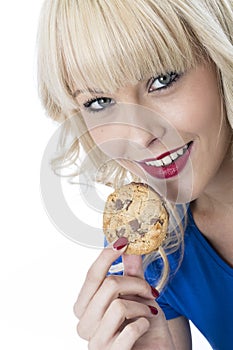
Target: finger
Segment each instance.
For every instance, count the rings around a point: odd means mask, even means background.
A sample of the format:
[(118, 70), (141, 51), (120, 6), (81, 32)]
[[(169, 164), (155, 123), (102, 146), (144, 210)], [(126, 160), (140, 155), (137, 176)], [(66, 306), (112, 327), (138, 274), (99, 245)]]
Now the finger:
[(136, 341), (144, 334), (149, 330), (150, 324), (149, 320), (146, 318), (143, 317), (139, 318), (135, 321), (127, 325), (120, 334), (116, 338), (111, 348), (111, 350), (120, 350), (118, 349), (125, 350), (131, 350)]
[(123, 254), (122, 257), (122, 259), (124, 267), (124, 275), (131, 276), (139, 277), (144, 279), (144, 274), (142, 262), (142, 257), (139, 255), (133, 255)]
[(85, 339), (91, 338), (96, 331), (105, 313), (109, 306), (114, 300), (120, 298), (125, 299), (124, 296), (130, 295), (132, 299), (134, 296), (141, 297), (142, 300), (154, 300), (153, 290), (149, 284), (143, 279), (139, 279), (138, 277), (128, 276), (108, 276), (104, 281), (99, 289), (86, 307), (83, 313), (78, 327), (78, 331), (79, 335)]
[(115, 299), (110, 305), (101, 321), (99, 326), (92, 340), (97, 344), (101, 346), (101, 348), (107, 348), (112, 342), (115, 337), (115, 335), (119, 333), (119, 329), (126, 326), (129, 321), (135, 319), (139, 317), (152, 318), (156, 316), (159, 311), (153, 306), (140, 303), (129, 300)]
[[(121, 240), (119, 239), (115, 244), (116, 249), (114, 249), (112, 245), (102, 250), (99, 256), (91, 266), (87, 273), (86, 278), (80, 292), (77, 300), (74, 306), (74, 312), (77, 317), (80, 318), (93, 297), (93, 296), (97, 291), (103, 282), (110, 267), (115, 260), (123, 253), (127, 246), (127, 241), (122, 245), (118, 245), (118, 247), (116, 243)], [(117, 249), (120, 248), (118, 251)]]
[[(137, 277), (141, 279), (145, 279), (144, 274), (143, 266), (142, 261), (142, 256), (134, 255), (123, 254), (122, 256), (122, 260), (124, 265), (124, 275), (127, 276), (133, 276)], [(159, 294), (159, 293), (155, 288), (151, 286), (152, 293), (154, 298), (158, 298)]]

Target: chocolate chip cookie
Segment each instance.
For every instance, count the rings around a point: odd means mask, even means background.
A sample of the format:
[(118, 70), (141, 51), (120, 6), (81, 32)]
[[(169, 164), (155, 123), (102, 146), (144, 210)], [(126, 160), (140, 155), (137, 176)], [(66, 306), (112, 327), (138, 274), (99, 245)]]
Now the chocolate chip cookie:
[(166, 237), (168, 226), (168, 213), (160, 196), (146, 184), (132, 182), (132, 183), (121, 187), (108, 196), (103, 216), (103, 229), (108, 242), (111, 243), (115, 241), (120, 237), (127, 237), (129, 244), (125, 252), (128, 254), (134, 254), (138, 255), (147, 254), (157, 249)]

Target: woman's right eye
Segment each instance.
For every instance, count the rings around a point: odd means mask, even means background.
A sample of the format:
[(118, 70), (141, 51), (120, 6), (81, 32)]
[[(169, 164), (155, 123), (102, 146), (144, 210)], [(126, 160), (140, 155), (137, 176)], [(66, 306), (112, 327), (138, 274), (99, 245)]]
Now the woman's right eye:
[(93, 112), (98, 112), (103, 110), (110, 106), (115, 104), (115, 102), (113, 99), (106, 97), (101, 97), (97, 98), (98, 97), (91, 99), (86, 102), (83, 104), (86, 109)]

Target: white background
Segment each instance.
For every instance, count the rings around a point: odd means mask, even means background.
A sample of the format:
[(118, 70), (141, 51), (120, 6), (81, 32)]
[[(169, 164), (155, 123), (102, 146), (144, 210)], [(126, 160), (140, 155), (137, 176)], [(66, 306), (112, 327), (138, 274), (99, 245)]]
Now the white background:
[[(0, 190), (1, 204), (0, 278), (0, 348), (6, 350), (21, 349), (28, 350), (51, 349), (62, 350), (87, 349), (86, 343), (79, 339), (76, 333), (76, 320), (73, 314), (72, 308), (88, 267), (97, 255), (98, 250), (83, 247), (72, 242), (59, 233), (50, 221), (43, 207), (40, 192), (40, 164), (43, 152), (50, 137), (57, 127), (45, 117), (37, 97), (35, 59), (36, 34), (38, 17), (42, 0), (13, 0), (0, 2), (0, 33), (1, 53), (0, 57), (1, 121), (0, 135), (1, 149), (1, 186)], [(205, 340), (194, 329), (194, 350), (210, 349)]]

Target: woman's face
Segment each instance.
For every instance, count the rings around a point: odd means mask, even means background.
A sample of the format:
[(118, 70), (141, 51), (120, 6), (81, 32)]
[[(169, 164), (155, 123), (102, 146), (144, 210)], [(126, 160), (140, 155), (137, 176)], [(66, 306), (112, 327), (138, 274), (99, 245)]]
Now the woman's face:
[(229, 145), (230, 133), (230, 128), (222, 111), (216, 72), (212, 64), (204, 64), (181, 74), (177, 72), (169, 72), (163, 76), (158, 76), (139, 82), (135, 85), (127, 85), (112, 94), (104, 92), (85, 94), (81, 92), (77, 97), (84, 119), (91, 135), (95, 142), (103, 152), (140, 177), (160, 193), (175, 202), (188, 202), (198, 197), (206, 188), (217, 172), (225, 156)]

